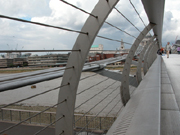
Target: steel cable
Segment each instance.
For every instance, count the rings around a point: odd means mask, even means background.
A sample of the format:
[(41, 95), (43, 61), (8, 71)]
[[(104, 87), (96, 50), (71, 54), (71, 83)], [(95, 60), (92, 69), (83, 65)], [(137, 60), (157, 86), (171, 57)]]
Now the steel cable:
[(108, 22), (104, 22), (107, 24), (123, 32), (132, 37), (136, 39), (137, 37), (134, 36), (119, 28), (113, 25)]
[(92, 88), (93, 87), (94, 87), (104, 82), (109, 79), (111, 78), (107, 78), (99, 82), (94, 85), (90, 86), (89, 88), (85, 89), (78, 93), (76, 94), (78, 95)]
[(78, 7), (72, 4), (71, 4), (64, 0), (59, 0), (61, 1), (68, 5), (69, 5), (83, 12), (92, 16), (96, 18), (98, 18), (98, 16), (96, 16)]
[(6, 53), (19, 52), (68, 52), (77, 51), (81, 51), (79, 50), (0, 50), (0, 53)]
[(58, 89), (59, 88), (69, 85), (70, 84), (66, 84), (66, 85), (59, 86), (55, 88), (42, 92), (35, 95), (31, 96), (27, 98), (22, 99), (18, 101), (5, 105), (1, 107), (0, 106), (0, 111), (1, 113), (1, 109), (7, 107), (21, 102), (27, 100), (38, 96), (44, 94)]
[(33, 135), (37, 135), (49, 127), (54, 124), (58, 121), (65, 117), (64, 115), (62, 116), (56, 120), (45, 127), (40, 130)]
[(36, 114), (35, 114), (28, 118), (20, 122), (5, 129), (1, 131), (0, 130), (0, 134), (4, 133), (4, 132), (9, 130), (17, 126), (30, 119), (37, 116), (38, 115), (52, 108), (54, 108), (54, 107), (67, 101), (66, 99), (54, 105), (49, 107), (42, 111)]
[(18, 21), (26, 23), (34, 24), (47, 27), (59, 29), (68, 31), (73, 32), (84, 34), (88, 35), (88, 32), (83, 32), (69, 29), (61, 27), (55, 26), (50, 25), (37, 22), (28, 21), (23, 19), (16, 18), (2, 15), (0, 15), (0, 18), (10, 19), (11, 20)]
[[(42, 75), (47, 73), (60, 71), (68, 69), (74, 68), (74, 66), (71, 67), (63, 68), (51, 71), (41, 72), (43, 73), (37, 73), (30, 75), (29, 75), (25, 77), (35, 76), (38, 75)], [(26, 76), (24, 76), (19, 76), (21, 77), (17, 77), (10, 79), (4, 81), (8, 81), (16, 79), (20, 79), (24, 77)], [(1, 82), (1, 81), (0, 80), (0, 82)], [(3, 82), (3, 81), (2, 80), (2, 82)]]
[[(1, 107), (0, 106), (0, 111), (1, 113), (1, 109), (7, 107), (21, 102), (27, 100), (38, 96), (52, 91), (57, 90), (57, 89), (62, 87), (65, 86), (70, 85), (68, 84), (60, 86), (59, 86), (49, 90), (45, 91), (41, 93), (39, 93), (35, 95), (31, 96), (27, 98), (22, 99), (12, 103), (10, 103)], [(92, 77), (98, 74), (98, 73), (93, 75), (80, 79), (80, 81), (90, 77)]]
[[(101, 124), (103, 121), (107, 121), (104, 119), (108, 117), (109, 113), (111, 113), (113, 109), (117, 106), (118, 103), (120, 103), (121, 99), (119, 100), (118, 101), (113, 107), (106, 115), (105, 118), (104, 116), (102, 120), (101, 118)], [(94, 128), (97, 129), (95, 128), (99, 127), (99, 124), (96, 124), (98, 125)], [(90, 133), (92, 133), (91, 131)], [(88, 131), (88, 133), (89, 133), (89, 132)]]
[[(119, 113), (123, 108), (123, 105), (116, 114), (116, 118), (117, 118)], [(107, 128), (111, 128), (109, 127), (111, 126), (107, 127)], [(111, 125), (113, 123), (112, 121)]]
[[(99, 92), (84, 102), (80, 104), (80, 105), (75, 108), (75, 110), (81, 106), (89, 101), (104, 91), (111, 86), (117, 82), (116, 80), (115, 82), (114, 82), (110, 85), (109, 85)], [(109, 79), (109, 78), (108, 77), (108, 79)]]
[(83, 132), (83, 128), (84, 130), (86, 126), (90, 124), (89, 123), (95, 119), (95, 117), (96, 119), (98, 115), (111, 103), (112, 103), (113, 100), (118, 96), (120, 95), (117, 94), (105, 107), (93, 118), (77, 133), (79, 134), (82, 130)]
[[(147, 27), (140, 15), (134, 5), (131, 0), (129, 0), (130, 3), (139, 17), (145, 27)], [(151, 35), (150, 31), (149, 34)], [(148, 29), (147, 28), (147, 30), (148, 30)]]
[(137, 14), (144, 25), (146, 28), (146, 26), (143, 20), (140, 15), (131, 1), (132, 0), (129, 0), (130, 3), (134, 9)]
[[(112, 79), (109, 77), (99, 82), (94, 85), (90, 86), (89, 88), (85, 89), (75, 95), (78, 95), (92, 88), (93, 87), (94, 87), (104, 82), (109, 79)], [(100, 72), (95, 74), (91, 76), (89, 77), (91, 77), (103, 72), (103, 71)], [(80, 80), (84, 80), (84, 77), (83, 79)], [(115, 76), (117, 76), (116, 74)], [(89, 78), (88, 76), (87, 78)], [(113, 67), (112, 66), (112, 68), (113, 68)], [(86, 79), (86, 76), (85, 78)]]
[(116, 11), (122, 15), (129, 23), (133, 26), (141, 33), (141, 31), (128, 19), (127, 18), (127, 17), (120, 12), (116, 7), (113, 8), (117, 10)]
[(133, 45), (130, 43), (118, 40), (105, 37), (97, 35), (97, 37), (108, 40), (114, 41), (127, 44), (129, 45)]
[[(121, 87), (119, 86), (112, 91), (112, 92), (107, 95), (106, 94), (106, 98), (105, 96), (102, 100), (99, 100), (101, 101), (96, 104), (90, 109), (85, 113), (78, 119), (73, 123), (76, 123), (78, 121), (87, 114), (94, 108), (104, 100), (110, 95), (114, 92), (116, 92), (114, 91), (118, 89), (117, 88)], [(118, 95), (118, 94), (117, 93), (117, 95)]]

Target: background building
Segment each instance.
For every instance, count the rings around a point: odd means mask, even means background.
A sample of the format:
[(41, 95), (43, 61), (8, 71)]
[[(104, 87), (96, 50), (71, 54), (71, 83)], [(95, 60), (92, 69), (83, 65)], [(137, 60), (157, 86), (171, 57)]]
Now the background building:
[[(97, 45), (92, 45), (90, 49), (90, 53), (102, 53), (103, 51), (102, 52), (103, 48), (103, 45), (101, 44)], [(96, 51), (93, 51), (94, 50)], [(99, 51), (98, 52), (98, 50), (99, 50)]]
[(0, 67), (2, 68), (9, 67), (13, 66), (13, 59), (9, 59), (5, 58), (6, 59), (0, 59)]
[(56, 65), (61, 66), (65, 66), (67, 62), (69, 55), (70, 54), (51, 54), (49, 55), (37, 56), (37, 55), (29, 57), (28, 58), (28, 65), (31, 66), (49, 66), (47, 65), (54, 66), (58, 66)]

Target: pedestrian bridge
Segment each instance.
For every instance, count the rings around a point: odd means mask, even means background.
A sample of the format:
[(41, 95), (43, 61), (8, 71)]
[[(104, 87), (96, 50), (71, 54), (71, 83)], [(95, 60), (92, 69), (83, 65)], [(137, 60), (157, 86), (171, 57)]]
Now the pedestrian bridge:
[[(0, 18), (28, 23), (42, 27), (48, 27), (76, 33), (79, 34), (72, 50), (46, 50), (49, 52), (59, 52), (63, 51), (71, 52), (65, 68), (55, 68), (39, 71), (2, 76), (0, 79), (0, 97), (3, 101), (0, 100), (0, 111), (1, 115), (0, 128), (0, 134), (17, 135), (44, 134), (67, 135), (82, 135), (86, 134), (93, 135), (97, 134), (118, 135), (162, 135), (171, 134), (180, 135), (179, 126), (180, 122), (179, 111), (179, 93), (178, 84), (179, 80), (178, 63), (179, 55), (173, 54), (168, 58), (156, 54), (157, 50), (162, 46), (162, 32), (164, 8), (164, 0), (159, 1), (155, 0), (141, 0), (150, 24), (146, 25), (131, 0), (128, 1), (144, 27), (141, 31), (124, 15), (117, 6), (121, 1), (117, 0), (99, 0), (91, 13), (90, 13), (64, 0), (59, 0), (62, 2), (89, 15), (81, 30), (72, 29), (35, 22), (25, 20), (0, 14)], [(123, 42), (125, 44), (131, 45), (130, 52), (126, 55), (120, 56), (113, 58), (92, 63), (85, 63), (88, 54), (91, 46), (96, 38), (100, 38), (104, 40), (123, 43), (122, 41), (98, 35), (98, 33), (104, 23), (133, 38), (132, 43), (127, 42)], [(112, 10), (119, 14), (140, 33), (135, 36), (127, 31), (122, 26), (122, 30), (106, 20)], [(120, 61), (125, 60), (123, 71), (115, 73), (110, 70), (103, 70), (108, 64)], [(150, 31), (154, 33), (140, 52), (138, 49), (139, 44)], [(134, 75), (131, 75), (131, 68), (132, 60), (134, 56), (138, 57), (137, 67)], [(43, 52), (44, 50), (1, 50), (0, 52)], [(34, 110), (34, 108), (22, 109), (28, 105), (40, 106), (41, 102), (45, 105), (38, 110)], [(37, 84), (37, 89), (32, 91), (28, 85)], [(90, 73), (84, 73), (81, 71), (90, 71), (94, 71)], [(51, 80), (56, 78), (60, 80), (53, 81)]]

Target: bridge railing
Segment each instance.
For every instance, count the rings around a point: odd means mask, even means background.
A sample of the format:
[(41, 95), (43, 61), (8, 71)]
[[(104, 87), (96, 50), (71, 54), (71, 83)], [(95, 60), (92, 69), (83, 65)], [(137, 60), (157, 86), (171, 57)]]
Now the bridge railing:
[[(106, 117), (97, 117), (94, 122), (89, 125), (90, 124), (87, 124), (91, 118), (95, 117), (95, 115), (85, 115), (84, 117), (83, 114), (74, 114), (74, 117), (75, 121), (81, 117), (83, 116), (83, 118), (79, 119), (81, 120), (75, 124), (74, 125), (74, 131), (78, 131), (81, 130), (84, 125), (88, 125), (87, 126), (84, 130), (84, 131), (95, 132), (101, 131), (99, 132), (103, 133), (107, 132), (109, 128), (116, 119), (116, 117), (111, 117), (109, 116), (105, 118)], [(1, 112), (0, 119), (3, 121), (12, 122), (16, 123), (17, 122), (21, 122), (21, 121), (30, 117), (34, 114), (41, 112), (42, 111), (37, 111), (20, 109), (4, 108)], [(57, 112), (51, 112), (47, 111), (49, 112), (45, 112), (36, 117), (24, 122), (25, 124), (36, 125), (46, 126), (54, 121), (55, 121), (56, 113)], [(55, 124), (54, 124), (50, 126), (55, 128)], [(103, 120), (104, 122), (101, 121)]]
[[(60, 135), (62, 134), (67, 135), (80, 134), (91, 125), (94, 121), (100, 120), (101, 122), (96, 123), (95, 129), (102, 128), (102, 123), (106, 123), (108, 117), (113, 112), (113, 117), (117, 117), (131, 97), (137, 86), (142, 81), (142, 63), (144, 63), (143, 68), (145, 74), (156, 58), (156, 53), (160, 45), (159, 38), (156, 32), (155, 33), (144, 47), (139, 55), (137, 71), (135, 76), (130, 76), (131, 62), (140, 43), (147, 34), (155, 27), (158, 25), (149, 18), (149, 24), (146, 26), (144, 22), (133, 3), (129, 0), (129, 4), (145, 27), (141, 30), (120, 11), (117, 4), (120, 4), (119, 0), (100, 0), (94, 8), (92, 12), (90, 13), (64, 0), (59, 0), (62, 2), (89, 15), (81, 30), (76, 30), (35, 22), (25, 20), (13, 17), (2, 15), (0, 15), (0, 18), (3, 18), (26, 23), (68, 31), (77, 33), (79, 34), (72, 50), (47, 50), (54, 52), (65, 52), (63, 51), (71, 52), (64, 70), (63, 77), (60, 86), (59, 84), (50, 89), (42, 90), (39, 92), (34, 92), (27, 96), (18, 100), (11, 102), (0, 107), (0, 112), (2, 112), (4, 108), (21, 103), (27, 103), (27, 100), (38, 99), (41, 95), (51, 98), (55, 97), (49, 96), (51, 91), (52, 92), (56, 91), (56, 98), (57, 102), (48, 106), (41, 111), (1, 131), (0, 134), (5, 133), (10, 130), (26, 121), (30, 121), (32, 118), (44, 113), (49, 110), (55, 108), (56, 110), (56, 119), (40, 130), (34, 134), (39, 134), (49, 127), (55, 124), (56, 135)], [(96, 38), (124, 44), (132, 45), (126, 58), (122, 74), (112, 72), (109, 68), (109, 70), (98, 71), (97, 73), (92, 73), (83, 77), (82, 70), (91, 46)], [(123, 17), (130, 25), (139, 32), (136, 36), (126, 31), (125, 28), (119, 28), (106, 20), (112, 10)], [(130, 37), (131, 43), (108, 37), (103, 36), (98, 34), (103, 24), (107, 25)], [(78, 130), (74, 131), (75, 126), (90, 113), (96, 113), (91, 118), (87, 118), (83, 126)], [(107, 63), (103, 63), (99, 64), (99, 69), (106, 67)], [(76, 119), (74, 115), (78, 112), (84, 113)], [(41, 78), (46, 77), (39, 73), (39, 76), (35, 76)], [(0, 52), (14, 52), (12, 51), (4, 50)], [(41, 52), (45, 50), (34, 50), (37, 52)], [(31, 81), (37, 82), (35, 77)], [(23, 52), (22, 50), (18, 50), (15, 52)], [(86, 130), (87, 132), (92, 133), (93, 131)], [(24, 81), (22, 77), (19, 81)], [(144, 5), (148, 3), (143, 1)], [(20, 89), (16, 89), (12, 91), (17, 91)], [(111, 124), (106, 127), (107, 130)], [(12, 80), (6, 80), (9, 82), (13, 81)], [(105, 77), (107, 73), (109, 77)], [(2, 94), (7, 92), (5, 90)], [(58, 89), (60, 93), (57, 93)], [(29, 50), (24, 50), (25, 52)]]

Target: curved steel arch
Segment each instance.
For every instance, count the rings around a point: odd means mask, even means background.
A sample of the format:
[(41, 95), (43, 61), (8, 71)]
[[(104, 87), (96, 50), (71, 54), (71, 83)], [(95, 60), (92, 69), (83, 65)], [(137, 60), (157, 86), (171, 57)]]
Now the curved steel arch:
[(143, 70), (145, 76), (148, 70), (148, 56), (150, 52), (150, 51), (153, 46), (157, 41), (153, 41), (152, 45), (151, 43), (147, 50), (144, 57), (144, 61)]
[(139, 44), (145, 36), (145, 35), (156, 25), (152, 23), (148, 23), (150, 24), (146, 27), (144, 29), (139, 35), (138, 37), (133, 44), (126, 59), (126, 63), (125, 61), (122, 77), (123, 77), (121, 82), (121, 86), (120, 90), (122, 102), (125, 106), (126, 104), (130, 98), (129, 89), (129, 80), (130, 66), (132, 62), (133, 57), (139, 45)]
[(141, 69), (142, 65), (142, 61), (145, 53), (148, 47), (152, 42), (154, 40), (155, 36), (151, 37), (151, 38), (148, 42), (144, 47), (141, 53), (140, 54), (137, 67), (136, 76), (138, 84), (141, 82), (142, 78)]
[(98, 16), (98, 18), (93, 17), (89, 16), (83, 27), (81, 31), (84, 32), (88, 32), (88, 35), (80, 34), (79, 35), (73, 47), (73, 50), (81, 50), (78, 52), (72, 52), (69, 58), (67, 63), (67, 67), (74, 67), (73, 69), (69, 69), (65, 71), (63, 79), (61, 85), (69, 84), (70, 85), (61, 88), (59, 92), (58, 99), (58, 103), (64, 100), (66, 100), (67, 101), (57, 106), (56, 120), (63, 116), (65, 117), (59, 121), (56, 122), (55, 131), (56, 129), (55, 134), (58, 135), (62, 133), (65, 135), (73, 135), (73, 128), (74, 112), (76, 96), (77, 89), (79, 82), (80, 77), (82, 70), (84, 64), (89, 51), (92, 44), (99, 31), (105, 20), (108, 16), (119, 0), (99, 0), (99, 1), (95, 7), (92, 12), (92, 14)]
[(159, 45), (158, 44), (154, 44), (156, 45), (153, 47), (151, 54), (150, 52), (151, 56), (148, 56), (151, 58), (149, 60), (151, 61), (149, 62), (151, 67), (151, 65), (152, 65), (155, 60), (157, 56), (157, 50), (159, 49)]
[(155, 50), (158, 45), (158, 43), (157, 43), (153, 45), (152, 46), (150, 49), (149, 54), (148, 52), (147, 65), (148, 70), (151, 66), (153, 62), (153, 58)]

